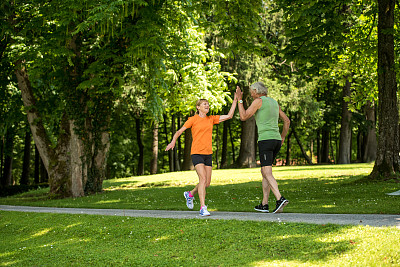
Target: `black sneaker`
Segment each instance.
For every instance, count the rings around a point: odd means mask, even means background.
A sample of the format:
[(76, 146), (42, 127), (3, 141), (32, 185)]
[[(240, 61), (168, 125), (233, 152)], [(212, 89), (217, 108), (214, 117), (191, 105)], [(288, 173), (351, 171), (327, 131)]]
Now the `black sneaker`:
[(289, 201), (282, 196), (280, 199), (281, 200), (276, 201), (276, 207), (273, 211), (273, 213), (279, 213), (283, 212), (283, 208), (288, 204), (289, 204)]
[(255, 207), (254, 209), (258, 211), (267, 213), (269, 212), (269, 208), (268, 204), (264, 205), (262, 203), (256, 206)]

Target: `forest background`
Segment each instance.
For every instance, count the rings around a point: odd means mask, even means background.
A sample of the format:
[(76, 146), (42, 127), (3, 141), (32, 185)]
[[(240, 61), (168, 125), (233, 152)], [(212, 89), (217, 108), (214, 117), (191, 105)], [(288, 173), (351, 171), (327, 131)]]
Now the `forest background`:
[[(1, 2), (0, 83), (1, 186), (49, 184), (51, 195), (76, 197), (101, 191), (103, 179), (193, 169), (190, 159), (190, 130), (178, 140), (176, 150), (163, 152), (172, 136), (195, 111), (195, 101), (201, 97), (209, 100), (212, 114), (227, 114), (237, 84), (248, 94), (248, 85), (262, 80), (269, 89), (269, 96), (274, 97), (291, 120), (290, 131), (276, 161), (276, 165), (321, 164), (345, 164), (353, 162), (376, 162), (370, 179), (397, 178), (399, 173), (399, 115), (396, 76), (399, 72), (399, 39), (398, 28), (399, 8), (390, 0), (296, 1), (279, 0), (269, 1), (244, 0), (240, 1), (103, 0), (32, 1), (9, 0)], [(213, 135), (214, 163), (215, 168), (240, 168), (257, 166), (256, 127), (254, 119), (242, 122), (236, 117), (215, 127)], [(245, 107), (252, 102), (247, 94)]]

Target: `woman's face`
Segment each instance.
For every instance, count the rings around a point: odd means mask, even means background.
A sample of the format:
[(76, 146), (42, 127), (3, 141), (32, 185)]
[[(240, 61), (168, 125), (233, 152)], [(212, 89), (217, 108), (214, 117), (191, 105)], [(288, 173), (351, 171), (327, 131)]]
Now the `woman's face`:
[(199, 104), (201, 105), (197, 106), (197, 108), (199, 111), (200, 112), (207, 114), (209, 111), (209, 103), (206, 101), (203, 102)]

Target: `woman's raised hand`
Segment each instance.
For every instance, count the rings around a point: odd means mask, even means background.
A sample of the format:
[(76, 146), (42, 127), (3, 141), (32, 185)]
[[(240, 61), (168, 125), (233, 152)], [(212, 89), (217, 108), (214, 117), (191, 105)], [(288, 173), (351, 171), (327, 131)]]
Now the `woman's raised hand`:
[(236, 96), (238, 100), (242, 100), (243, 94), (243, 93), (238, 85), (236, 91)]

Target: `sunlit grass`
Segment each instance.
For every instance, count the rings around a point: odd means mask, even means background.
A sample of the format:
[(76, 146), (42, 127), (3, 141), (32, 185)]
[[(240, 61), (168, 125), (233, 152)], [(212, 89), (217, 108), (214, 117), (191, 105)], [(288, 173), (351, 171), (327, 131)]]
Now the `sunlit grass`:
[[(364, 179), (372, 170), (373, 164), (350, 164), (348, 165), (325, 165), (282, 167), (274, 167), (273, 171), (278, 183), (281, 192), (291, 203), (285, 208), (285, 212), (320, 213), (377, 213), (400, 214), (399, 196), (390, 196), (386, 194), (400, 189), (400, 184), (394, 181), (375, 182)], [(198, 181), (198, 178), (195, 171), (187, 171), (107, 180), (103, 184), (104, 192), (80, 198), (56, 199), (47, 199), (47, 189), (42, 189), (6, 198), (0, 198), (0, 204), (40, 206), (97, 208), (136, 209), (187, 210), (182, 193), (186, 190), (191, 190)], [(213, 170), (211, 186), (207, 190), (206, 203), (211, 211), (245, 211), (254, 212), (253, 207), (261, 202), (262, 196), (260, 167), (249, 169), (239, 169)], [(275, 200), (271, 192), (270, 206), (274, 206)], [(195, 209), (199, 209), (199, 203), (196, 196), (195, 201)]]
[(5, 266), (157, 266), (182, 266), (186, 265), (209, 266), (398, 266), (400, 262), (400, 229), (393, 227), (382, 227), (326, 225), (314, 225), (298, 223), (285, 223), (215, 220), (135, 218), (122, 216), (77, 215), (10, 212), (0, 211), (0, 229), (2, 240), (0, 244), (0, 265)]

